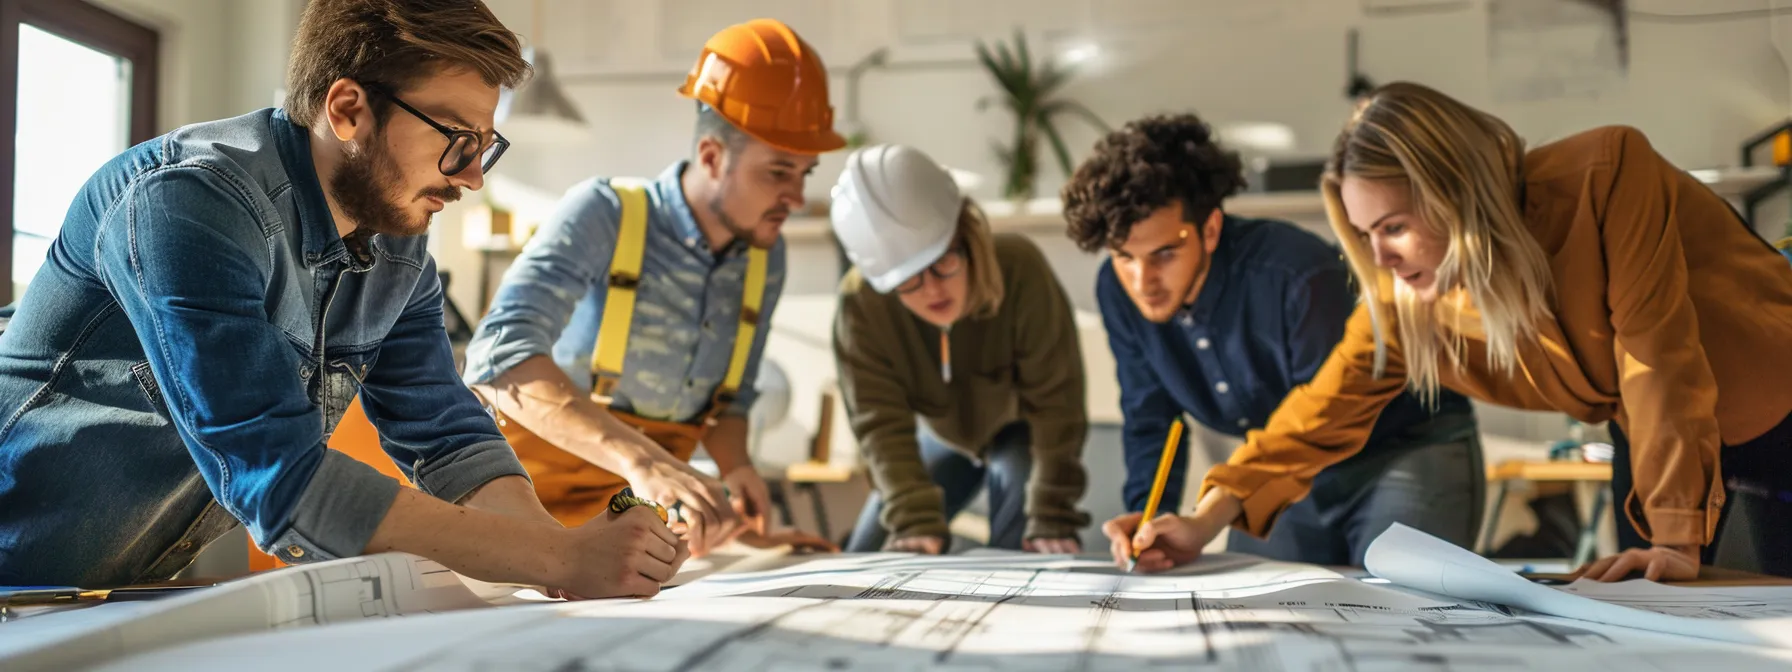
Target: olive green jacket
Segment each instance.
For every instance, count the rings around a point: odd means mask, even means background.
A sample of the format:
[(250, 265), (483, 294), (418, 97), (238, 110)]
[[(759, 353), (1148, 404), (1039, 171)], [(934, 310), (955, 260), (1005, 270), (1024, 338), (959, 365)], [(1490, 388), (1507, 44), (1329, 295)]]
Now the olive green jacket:
[(1025, 538), (1073, 538), (1090, 519), (1075, 507), (1087, 486), (1081, 458), (1087, 431), (1085, 375), (1072, 305), (1037, 246), (1019, 235), (996, 235), (993, 240), (1006, 291), (994, 317), (962, 319), (949, 330), (951, 382), (946, 381), (939, 358), (941, 330), (906, 310), (895, 293), (878, 295), (854, 268), (842, 279), (834, 329), (834, 345), (841, 389), (851, 425), (885, 504), (880, 521), (893, 537), (948, 536), (941, 489), (932, 482), (920, 456), (916, 433), (920, 421), (947, 445), (975, 459), (1003, 427), (1024, 420), (1031, 433), (1033, 466), (1027, 486)]

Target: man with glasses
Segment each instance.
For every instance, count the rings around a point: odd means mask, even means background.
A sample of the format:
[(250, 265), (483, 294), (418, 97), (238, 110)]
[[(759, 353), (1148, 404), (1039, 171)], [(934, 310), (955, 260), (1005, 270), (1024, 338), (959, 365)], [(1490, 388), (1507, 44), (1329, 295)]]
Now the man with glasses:
[[(749, 530), (763, 535), (770, 506), (766, 485), (749, 460), (747, 414), (756, 397), (753, 385), (786, 271), (780, 227), (804, 205), (804, 184), (822, 154), (846, 144), (833, 129), (824, 64), (810, 46), (782, 22), (760, 19), (726, 28), (710, 38), (679, 93), (698, 102), (696, 140), (692, 157), (674, 163), (650, 183), (598, 177), (574, 186), (510, 267), (467, 351), (466, 381), (490, 404), (550, 512), (566, 524), (577, 524), (602, 511), (608, 499), (623, 488), (681, 511), (694, 556)], [(699, 442), (718, 467), (719, 480), (688, 465)]]
[(509, 147), (509, 141), (494, 129), (489, 141), (476, 131), (465, 129), (469, 124), (457, 117), (452, 120), (464, 128), (453, 128), (444, 125), (405, 102), (384, 85), (370, 84), (365, 87), (373, 95), (383, 96), (397, 106), (439, 132), (448, 140), (438, 161), (438, 169), (444, 176), (456, 176), (477, 161), (480, 165), (482, 174), (490, 171), (492, 167)]
[[(443, 293), (423, 236), (434, 213), (481, 184), (507, 144), (492, 128), (500, 87), (514, 86), (528, 74), (517, 40), (482, 4), (408, 0), (311, 0), (294, 39), (286, 107), (187, 127), (129, 150), (98, 171), (76, 197), (59, 235), (0, 343), (0, 582), (104, 587), (168, 579), (240, 520), (260, 547), (291, 564), (394, 550), (422, 554), (475, 579), (538, 585), (563, 594), (594, 597), (654, 594), (686, 558), (687, 549), (658, 517), (644, 509), (568, 529), (543, 511), (519, 461), (456, 372), (443, 325)], [(387, 452), (417, 489), (410, 489), (325, 445), (343, 411), (358, 392)]]

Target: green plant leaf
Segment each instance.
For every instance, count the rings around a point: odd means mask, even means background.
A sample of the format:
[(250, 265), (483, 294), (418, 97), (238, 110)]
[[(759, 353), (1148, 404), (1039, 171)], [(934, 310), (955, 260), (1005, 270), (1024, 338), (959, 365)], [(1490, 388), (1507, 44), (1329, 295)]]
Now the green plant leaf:
[(1007, 45), (997, 42), (994, 47), (993, 58), (988, 66), (996, 77), (999, 85), (1010, 97), (1022, 97), (1026, 95), (1027, 85), (1025, 74), (1015, 67), (1013, 56)]
[(1009, 87), (1006, 74), (996, 61), (988, 46), (979, 40), (975, 45), (975, 52), (980, 62), (996, 82), (999, 87), (1006, 91)]
[(1073, 170), (1069, 153), (1063, 140), (1049, 117), (1042, 117), (1039, 122), (1039, 126), (1051, 144), (1054, 154), (1063, 173), (1067, 178), (1072, 174)]
[(1037, 93), (1041, 98), (1048, 97), (1057, 89), (1067, 82), (1070, 77), (1075, 72), (1073, 67), (1058, 67), (1048, 60), (1041, 70), (1036, 88)]
[(1096, 128), (1105, 133), (1113, 130), (1099, 116), (1078, 102), (1070, 100), (1056, 100), (1041, 109), (1041, 116), (1054, 117), (1060, 114), (1067, 113), (1077, 115)]
[(999, 68), (994, 61), (990, 49), (986, 43), (981, 40), (977, 40), (973, 46), (973, 50), (980, 62), (988, 73), (994, 76), (999, 76)]
[[(1014, 29), (1014, 39), (1018, 56), (1019, 74), (1026, 82), (1031, 83), (1032, 77), (1032, 65), (1024, 31), (1018, 25)], [(1032, 90), (1036, 87), (1027, 87)]]
[(1005, 77), (1012, 79), (1018, 70), (1012, 51), (1007, 44), (998, 41), (995, 45), (995, 51), (998, 62), (1001, 66)]

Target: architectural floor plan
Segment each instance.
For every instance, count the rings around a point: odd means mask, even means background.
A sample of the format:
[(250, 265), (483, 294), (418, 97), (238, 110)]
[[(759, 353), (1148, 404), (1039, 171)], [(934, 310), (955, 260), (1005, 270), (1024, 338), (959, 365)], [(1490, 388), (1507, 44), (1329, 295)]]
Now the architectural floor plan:
[(1564, 669), (1628, 672), (1719, 666), (1727, 672), (1792, 666), (1792, 652), (1688, 638), (1526, 613), (1491, 604), (1445, 598), (1301, 565), (1221, 555), (1174, 575), (1126, 575), (1099, 561), (1022, 555), (933, 558), (876, 555), (826, 558), (779, 570), (709, 577), (645, 601), (542, 604), (360, 623), (348, 633), (320, 627), (241, 638), (121, 660), (112, 669), (193, 669), (192, 660), (217, 660), (225, 649), (254, 657), (259, 668), (353, 670), (710, 670), (1126, 670), (1163, 669), (1320, 671)]

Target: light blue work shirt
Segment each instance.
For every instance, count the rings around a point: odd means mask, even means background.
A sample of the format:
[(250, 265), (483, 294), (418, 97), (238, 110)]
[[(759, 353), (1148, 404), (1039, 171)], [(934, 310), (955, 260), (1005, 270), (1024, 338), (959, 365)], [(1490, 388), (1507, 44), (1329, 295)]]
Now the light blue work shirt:
[[(691, 422), (700, 418), (726, 375), (736, 338), (748, 260), (746, 244), (737, 242), (713, 254), (688, 205), (679, 179), (688, 162), (679, 161), (647, 186), (648, 210), (644, 257), (622, 377), (613, 393), (612, 408), (654, 420)], [(540, 227), (508, 270), (467, 351), (465, 379), (471, 384), (488, 383), (532, 356), (548, 354), (581, 390), (592, 388), (591, 358), (608, 294), (608, 275), (619, 230), (620, 201), (608, 178), (592, 178), (569, 189), (554, 216)], [(753, 387), (786, 271), (785, 247), (781, 238), (768, 255), (764, 295), (749, 358), (737, 397), (724, 414), (744, 416), (757, 396)]]

